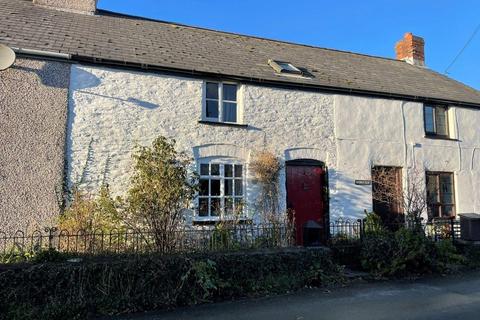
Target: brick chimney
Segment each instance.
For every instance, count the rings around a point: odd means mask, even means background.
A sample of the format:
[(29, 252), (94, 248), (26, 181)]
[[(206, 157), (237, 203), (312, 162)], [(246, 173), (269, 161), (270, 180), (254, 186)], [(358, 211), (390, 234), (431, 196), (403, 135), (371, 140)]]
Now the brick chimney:
[(396, 57), (398, 60), (402, 60), (413, 65), (420, 66), (425, 66), (424, 47), (424, 39), (420, 37), (416, 36), (409, 32), (405, 34), (403, 39), (397, 42), (395, 47), (396, 53)]
[(33, 3), (38, 5), (55, 9), (62, 11), (66, 11), (87, 14), (93, 15), (96, 11), (97, 0), (33, 0)]

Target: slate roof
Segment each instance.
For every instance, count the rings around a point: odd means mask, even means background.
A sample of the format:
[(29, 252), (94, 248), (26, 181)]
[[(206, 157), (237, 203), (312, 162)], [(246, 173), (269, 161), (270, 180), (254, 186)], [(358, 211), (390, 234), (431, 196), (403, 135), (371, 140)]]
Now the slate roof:
[[(410, 65), (396, 60), (259, 38), (209, 30), (170, 23), (126, 16), (100, 11), (98, 15), (92, 16), (53, 10), (34, 5), (31, 0), (0, 0), (0, 42), (12, 47), (64, 53), (72, 55), (73, 59), (86, 60), (93, 58), (99, 63), (129, 64), (155, 69), (224, 76), (279, 85), (310, 87), (376, 95), (409, 98), (413, 99), (446, 101), (480, 108), (480, 92), (429, 69)], [(267, 63), (268, 59), (282, 60), (307, 69), (314, 77), (310, 79), (281, 76), (277, 75)]]

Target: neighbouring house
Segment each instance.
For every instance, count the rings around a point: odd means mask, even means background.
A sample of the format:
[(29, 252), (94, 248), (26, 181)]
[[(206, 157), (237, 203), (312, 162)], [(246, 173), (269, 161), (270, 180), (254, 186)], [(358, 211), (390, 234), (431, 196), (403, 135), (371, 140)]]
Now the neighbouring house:
[(324, 227), (338, 218), (361, 218), (366, 211), (376, 210), (386, 214), (402, 214), (397, 206), (373, 202), (371, 179), (379, 167), (385, 167), (397, 181), (399, 191), (405, 187), (412, 170), (421, 171), (428, 195), (428, 218), (451, 216), (480, 210), (480, 92), (425, 67), (423, 39), (408, 33), (396, 45), (397, 60), (235, 34), (128, 16), (96, 9), (96, 0), (0, 0), (0, 41), (17, 52), (17, 61), (11, 68), (0, 73), (0, 230), (23, 229), (30, 225), (46, 225), (58, 214), (63, 184), (76, 185), (87, 191), (94, 191), (107, 182), (115, 194), (122, 194), (128, 186), (132, 163), (131, 152), (136, 144), (147, 145), (159, 135), (175, 138), (179, 149), (191, 154), (202, 181), (202, 189), (191, 211), (189, 224), (213, 223), (230, 211), (242, 208), (247, 216), (254, 210), (259, 188), (249, 167), (253, 154), (260, 150), (269, 150), (279, 157), (284, 165), (279, 178), (279, 204), (283, 211), (294, 208), (298, 230), (310, 220)]

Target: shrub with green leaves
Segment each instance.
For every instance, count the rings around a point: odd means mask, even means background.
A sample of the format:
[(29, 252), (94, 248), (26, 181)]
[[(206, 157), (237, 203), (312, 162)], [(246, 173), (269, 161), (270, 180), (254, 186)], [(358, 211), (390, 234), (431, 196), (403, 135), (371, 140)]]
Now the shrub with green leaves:
[(66, 262), (46, 263), (0, 267), (0, 319), (16, 320), (21, 319), (84, 319), (95, 316), (163, 309), (200, 303), (227, 300), (240, 297), (253, 296), (297, 290), (306, 286), (316, 286), (333, 284), (343, 280), (342, 271), (333, 261), (327, 249), (291, 249), (254, 252), (219, 253), (184, 256), (180, 255), (116, 256), (82, 260), (76, 263)]
[(192, 159), (182, 152), (178, 152), (175, 148), (175, 141), (161, 136), (154, 140), (151, 147), (142, 146), (137, 149), (133, 156), (134, 160), (134, 171), (131, 181), (131, 185), (123, 204), (125, 208), (123, 217), (129, 226), (135, 229), (146, 229), (153, 234), (153, 239), (144, 239), (161, 252), (170, 252), (182, 240), (177, 237), (181, 234), (176, 232), (184, 226), (184, 210), (189, 207), (198, 189), (198, 175), (190, 170)]
[(395, 276), (414, 275), (438, 272), (443, 272), (455, 269), (455, 266), (463, 265), (466, 261), (464, 257), (458, 253), (456, 248), (451, 240), (444, 240), (439, 242), (435, 242), (426, 237), (423, 232), (415, 228), (402, 228), (395, 232), (387, 231), (371, 234), (366, 236), (361, 245), (361, 263), (363, 268), (375, 275), (380, 276)]
[(108, 232), (121, 229), (124, 225), (118, 211), (116, 203), (110, 193), (109, 187), (105, 185), (100, 188), (97, 196), (90, 195), (75, 188), (72, 192), (72, 198), (70, 204), (64, 212), (59, 218), (58, 225), (58, 229), (67, 231), (72, 234), (78, 233), (80, 230), (86, 233), (101, 232)]

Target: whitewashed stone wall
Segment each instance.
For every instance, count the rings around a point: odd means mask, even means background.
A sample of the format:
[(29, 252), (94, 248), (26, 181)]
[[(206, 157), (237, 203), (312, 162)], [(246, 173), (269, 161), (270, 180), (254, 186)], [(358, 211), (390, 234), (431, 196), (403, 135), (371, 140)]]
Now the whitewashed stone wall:
[[(92, 192), (105, 182), (110, 185), (114, 194), (122, 194), (128, 187), (132, 164), (131, 155), (135, 145), (149, 145), (155, 137), (162, 135), (176, 139), (179, 149), (188, 152), (196, 159), (217, 157), (236, 159), (248, 164), (252, 151), (268, 148), (286, 161), (303, 158), (325, 161), (329, 171), (330, 205), (330, 219), (335, 220), (340, 217), (357, 218), (363, 217), (363, 211), (372, 209), (371, 186), (357, 186), (353, 181), (370, 179), (372, 165), (387, 165), (413, 169), (455, 172), (457, 212), (480, 212), (480, 112), (476, 110), (455, 107), (450, 110), (450, 130), (458, 141), (428, 139), (424, 137), (423, 104), (395, 100), (326, 94), (247, 85), (242, 85), (241, 92), (245, 128), (200, 124), (201, 115), (203, 80), (75, 65), (71, 69), (67, 158), (70, 182)], [(253, 209), (258, 189), (254, 180), (247, 172), (247, 202)], [(280, 197), (282, 208), (286, 206), (285, 176), (282, 172)]]
[(423, 104), (393, 100), (353, 97), (337, 95), (335, 99), (335, 129), (337, 141), (337, 177), (335, 184), (336, 195), (332, 194), (331, 207), (334, 211), (332, 215), (340, 216), (359, 217), (363, 216), (363, 209), (372, 210), (372, 197), (371, 186), (358, 186), (354, 184), (354, 179), (370, 179), (372, 165), (398, 166), (404, 168), (404, 180), (408, 171), (424, 172), (425, 170), (454, 172), (456, 205), (457, 213), (480, 212), (480, 157), (478, 151), (480, 147), (480, 111), (471, 109), (452, 107), (449, 111), (450, 132), (456, 141), (425, 138), (423, 118)]
[[(74, 65), (71, 71), (67, 157), (70, 183), (93, 192), (104, 182), (109, 184), (114, 194), (122, 194), (128, 187), (132, 164), (131, 153), (136, 145), (148, 145), (159, 135), (175, 138), (179, 149), (188, 152), (196, 159), (214, 157), (235, 158), (248, 163), (251, 152), (267, 148), (285, 160), (308, 158), (322, 161), (332, 168), (336, 163), (336, 152), (334, 136), (333, 95), (314, 93), (246, 85), (241, 88), (245, 128), (200, 124), (201, 116), (203, 81), (169, 76)], [(247, 177), (247, 202), (252, 206), (256, 199), (256, 187), (251, 177)], [(282, 206), (285, 207), (285, 177), (282, 173), (280, 181)]]

